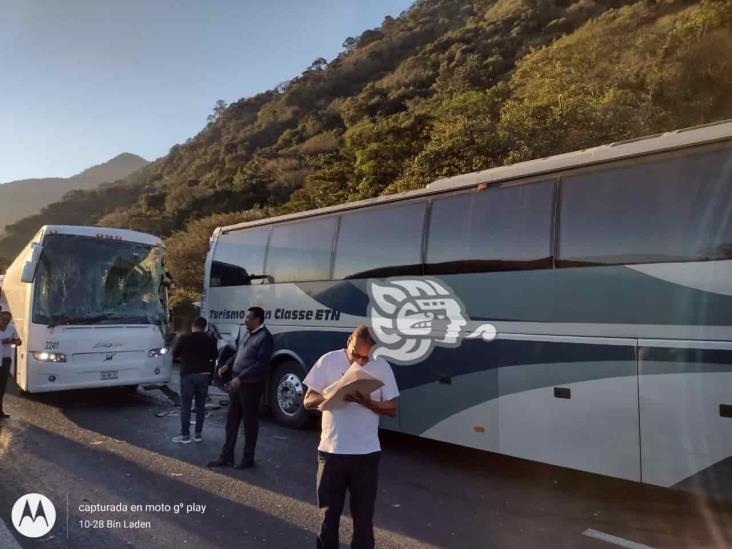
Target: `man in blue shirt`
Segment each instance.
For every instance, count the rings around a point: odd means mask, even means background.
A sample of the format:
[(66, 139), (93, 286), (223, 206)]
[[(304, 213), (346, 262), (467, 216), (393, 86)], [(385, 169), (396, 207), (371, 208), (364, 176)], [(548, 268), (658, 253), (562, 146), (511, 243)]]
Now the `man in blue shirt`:
[(231, 370), (232, 379), (228, 386), (230, 390), (230, 395), (226, 426), (226, 439), (219, 458), (208, 463), (209, 467), (233, 466), (237, 436), (240, 425), (243, 419), (245, 434), (243, 461), (234, 468), (243, 469), (254, 466), (254, 456), (259, 427), (258, 420), (258, 410), (270, 369), (273, 346), (273, 337), (264, 324), (264, 311), (259, 307), (251, 307), (248, 311), (245, 321), (247, 332), (240, 343), (237, 353), (216, 374), (222, 376)]

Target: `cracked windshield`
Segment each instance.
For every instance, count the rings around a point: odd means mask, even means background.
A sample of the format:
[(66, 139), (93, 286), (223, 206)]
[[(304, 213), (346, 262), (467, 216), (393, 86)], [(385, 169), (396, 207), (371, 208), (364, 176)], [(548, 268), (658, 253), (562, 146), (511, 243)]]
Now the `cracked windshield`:
[(34, 322), (41, 324), (89, 324), (102, 323), (161, 324), (165, 318), (165, 300), (163, 286), (162, 250), (158, 247), (115, 240), (107, 240), (75, 235), (49, 235), (45, 241), (36, 276), (33, 315)]

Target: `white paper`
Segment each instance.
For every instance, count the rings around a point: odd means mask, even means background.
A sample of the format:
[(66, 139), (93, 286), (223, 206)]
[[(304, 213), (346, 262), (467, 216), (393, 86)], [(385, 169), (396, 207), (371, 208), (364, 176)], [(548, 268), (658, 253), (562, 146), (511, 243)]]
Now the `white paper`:
[(325, 400), (320, 406), (320, 410), (329, 410), (341, 407), (346, 403), (345, 397), (358, 391), (364, 394), (369, 395), (384, 385), (382, 381), (365, 371), (363, 367), (354, 363), (349, 368), (339, 380), (326, 388), (323, 393)]

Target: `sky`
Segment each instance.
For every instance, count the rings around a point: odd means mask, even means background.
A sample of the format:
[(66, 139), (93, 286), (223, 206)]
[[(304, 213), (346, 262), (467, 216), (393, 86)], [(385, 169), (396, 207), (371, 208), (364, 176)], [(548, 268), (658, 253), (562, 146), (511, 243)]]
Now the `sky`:
[(34, 177), (68, 177), (126, 151), (153, 160), (166, 154), (172, 145), (184, 142), (202, 129), (218, 98), (230, 102), (271, 88), (302, 73), (318, 56), (331, 60), (341, 51), (344, 39), (380, 25), (386, 15), (397, 16), (414, 0), (0, 0), (0, 183)]

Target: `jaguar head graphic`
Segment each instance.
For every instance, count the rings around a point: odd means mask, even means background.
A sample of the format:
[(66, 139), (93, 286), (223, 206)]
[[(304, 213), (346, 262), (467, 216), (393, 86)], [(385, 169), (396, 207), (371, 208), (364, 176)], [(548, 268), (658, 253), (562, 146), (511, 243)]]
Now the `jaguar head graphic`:
[(446, 288), (438, 281), (431, 279), (394, 279), (383, 282), (370, 281), (368, 288), (370, 300), (369, 313), (372, 330), (377, 341), (374, 357), (383, 357), (402, 364), (414, 363), (423, 359), (430, 353), (435, 345), (453, 347), (460, 344), (462, 333), (467, 324), (462, 303)]

